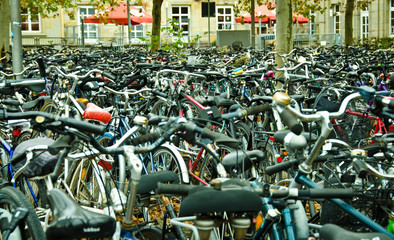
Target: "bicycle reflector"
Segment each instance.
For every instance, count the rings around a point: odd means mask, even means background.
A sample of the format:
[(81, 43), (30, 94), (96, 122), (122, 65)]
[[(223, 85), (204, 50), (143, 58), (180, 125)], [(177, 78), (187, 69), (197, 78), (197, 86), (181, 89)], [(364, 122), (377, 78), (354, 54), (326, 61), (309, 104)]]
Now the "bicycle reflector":
[(283, 159), (279, 154), (275, 154), (275, 157), (278, 163), (280, 163), (284, 160)]

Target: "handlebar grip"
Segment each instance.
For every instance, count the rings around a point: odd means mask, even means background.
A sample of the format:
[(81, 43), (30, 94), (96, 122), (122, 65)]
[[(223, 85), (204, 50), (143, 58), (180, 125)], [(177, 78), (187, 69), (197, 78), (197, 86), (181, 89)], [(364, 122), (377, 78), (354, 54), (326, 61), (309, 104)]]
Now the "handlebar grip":
[(353, 161), (353, 166), (357, 173), (358, 173), (358, 177), (363, 178), (365, 178), (366, 177), (368, 172), (367, 171), (367, 170), (364, 165), (363, 162), (358, 159), (357, 159)]
[(272, 108), (271, 107), (268, 103), (264, 103), (266, 104), (263, 104), (256, 106), (245, 109), (247, 113), (247, 115), (252, 115), (262, 112), (266, 111)]
[(116, 76), (107, 72), (102, 72), (102, 76), (106, 77), (112, 80), (115, 80), (116, 78)]
[(298, 164), (300, 162), (293, 160), (295, 161), (290, 161), (284, 162), (271, 166), (266, 167), (265, 172), (268, 175), (272, 175), (278, 172), (283, 171)]
[(292, 62), (296, 63), (299, 61), (297, 59), (291, 58), (287, 58), (287, 60)]
[(104, 79), (100, 78), (86, 78), (85, 80), (84, 78), (78, 86), (79, 86), (79, 89), (83, 90), (81, 91), (97, 90), (100, 88), (98, 87), (93, 88), (84, 86), (89, 82), (104, 82)]
[(155, 89), (152, 89), (152, 93), (155, 95), (160, 96), (166, 98), (167, 96), (167, 94), (159, 91), (160, 90)]
[(161, 137), (161, 132), (153, 132), (155, 133), (151, 133), (136, 137), (137, 138), (131, 139), (131, 141), (132, 145), (137, 146), (137, 145), (151, 141), (154, 141), (160, 137)]
[(169, 184), (161, 183), (159, 182), (157, 186), (156, 193), (159, 194), (171, 194), (184, 196), (188, 195), (189, 191), (194, 188), (199, 186), (191, 185), (185, 185), (173, 184)]
[(314, 66), (316, 68), (318, 68), (325, 71), (329, 71), (330, 69), (330, 67), (324, 65), (319, 63), (315, 63)]
[(35, 61), (37, 61), (40, 73), (41, 78), (45, 78), (46, 76), (45, 66), (44, 62), (42, 58), (39, 58)]
[(245, 114), (242, 114), (246, 111), (243, 110), (242, 112), (238, 111), (230, 112), (231, 113), (226, 113), (221, 115), (222, 119), (231, 119), (241, 117)]
[(389, 104), (387, 105), (389, 109), (394, 110), (394, 100), (390, 100)]
[(148, 125), (156, 125), (160, 123), (160, 122), (167, 121), (169, 118), (165, 116), (161, 116), (153, 114), (154, 113), (149, 113), (148, 116)]
[(381, 96), (376, 96), (375, 99), (377, 101), (386, 105), (387, 105), (388, 108), (392, 110), (394, 110), (394, 100), (387, 98), (385, 98)]
[(289, 128), (294, 134), (299, 135), (303, 131), (303, 127), (301, 123), (299, 122), (298, 122), (297, 118), (290, 113), (288, 109), (284, 108), (279, 114), (281, 118), (281, 119), (285, 124), (285, 125), (289, 127)]
[(299, 193), (299, 197), (321, 198), (352, 198), (354, 194), (353, 189), (349, 188), (344, 188), (336, 189), (328, 188), (318, 189), (312, 188), (314, 189), (304, 190), (300, 190)]
[(96, 125), (88, 122), (80, 121), (77, 120), (73, 118), (61, 118), (63, 119), (59, 119), (64, 125), (75, 128), (82, 131), (86, 131), (94, 134), (103, 135), (106, 130), (104, 126)]
[(8, 99), (3, 99), (5, 100), (1, 100), (1, 103), (5, 105), (17, 106), (21, 105), (19, 101), (18, 100)]

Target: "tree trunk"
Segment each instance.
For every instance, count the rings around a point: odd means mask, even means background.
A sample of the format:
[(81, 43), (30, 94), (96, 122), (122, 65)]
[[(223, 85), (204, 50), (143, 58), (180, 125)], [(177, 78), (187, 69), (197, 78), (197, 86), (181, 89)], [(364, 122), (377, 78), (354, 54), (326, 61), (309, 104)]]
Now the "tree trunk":
[(9, 51), (10, 49), (10, 34), (9, 36), (10, 28), (9, 30), (10, 16), (9, 11), (10, 9), (8, 0), (0, 0), (0, 57), (4, 57), (4, 51)]
[(152, 46), (151, 50), (154, 52), (156, 52), (156, 50), (160, 48), (160, 43), (161, 23), (161, 8), (163, 1), (164, 0), (153, 0), (152, 17), (153, 17), (152, 28), (152, 37), (151, 42)]
[[(293, 28), (292, 5), (292, 0), (277, 0), (276, 3), (276, 45), (275, 49), (277, 53), (281, 54), (285, 54), (290, 52), (293, 48)], [(276, 56), (275, 61), (278, 67), (282, 67), (284, 64), (280, 57)], [(283, 73), (276, 72), (276, 77), (283, 75)]]
[(353, 19), (354, 1), (356, 0), (347, 0), (346, 8), (345, 13), (345, 44), (346, 46), (350, 46), (353, 45)]
[(255, 48), (255, 41), (256, 43), (255, 34), (255, 0), (251, 0), (251, 9), (250, 13), (251, 19), (251, 47), (254, 48)]

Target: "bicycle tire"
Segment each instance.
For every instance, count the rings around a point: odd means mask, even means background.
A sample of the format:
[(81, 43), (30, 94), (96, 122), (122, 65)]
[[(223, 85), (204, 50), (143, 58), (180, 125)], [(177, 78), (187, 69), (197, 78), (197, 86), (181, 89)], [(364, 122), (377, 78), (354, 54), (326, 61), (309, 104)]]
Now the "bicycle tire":
[[(148, 160), (145, 164), (146, 167), (149, 173), (150, 173), (154, 172), (152, 170), (160, 171), (161, 170), (169, 170), (175, 172), (179, 177), (179, 182), (182, 183), (189, 183), (189, 179), (183, 174), (182, 173), (186, 170), (187, 170), (186, 164), (183, 158), (180, 154), (175, 153), (173, 149), (167, 146), (161, 146), (153, 153), (153, 157), (152, 162)], [(154, 164), (153, 169), (152, 167), (152, 163)]]
[(236, 138), (241, 140), (241, 143), (244, 150), (250, 150), (251, 148), (251, 143), (250, 139), (251, 135), (251, 130), (250, 128), (246, 123), (242, 122), (237, 122), (235, 123), (236, 133)]
[(275, 164), (279, 155), (279, 152), (277, 148), (271, 141), (272, 140), (267, 140), (263, 142), (259, 142), (256, 147), (256, 149), (262, 150), (265, 154), (266, 158), (266, 161), (259, 162), (259, 166), (258, 171), (261, 176), (263, 176), (263, 181), (267, 183), (274, 183), (278, 181), (282, 180), (282, 172), (269, 176), (265, 174), (264, 173), (264, 169), (268, 166), (276, 165)]
[(43, 229), (36, 213), (32, 205), (28, 201), (23, 194), (18, 189), (8, 186), (7, 186), (0, 189), (0, 208), (10, 210), (11, 213), (18, 207), (22, 207), (28, 209), (28, 215), (25, 221), (25, 226), (26, 224), (25, 230), (28, 232), (23, 232), (24, 236), (25, 235), (23, 239), (28, 239), (39, 240), (46, 239)]
[[(199, 177), (208, 183), (212, 180), (218, 177), (219, 177), (216, 167), (213, 160), (213, 157), (208, 154), (207, 154), (203, 160), (201, 164), (200, 169)], [(219, 146), (215, 151), (220, 155), (218, 156), (223, 156), (227, 153), (225, 152), (229, 152), (233, 151), (233, 149), (223, 146)]]
[(100, 204), (100, 199), (106, 196), (105, 190), (100, 189), (100, 184), (102, 184), (104, 179), (97, 179), (97, 175), (95, 173), (96, 169), (98, 171), (100, 170), (95, 167), (99, 165), (94, 166), (92, 163), (93, 160), (87, 159), (89, 160), (83, 160), (78, 164), (76, 168), (69, 184), (69, 188), (73, 198), (80, 204), (84, 206), (94, 207), (97, 208), (101, 207)]
[(153, 240), (162, 239), (162, 230), (158, 227), (153, 225), (149, 225), (142, 228), (137, 231), (135, 231), (134, 236), (136, 238), (142, 240)]

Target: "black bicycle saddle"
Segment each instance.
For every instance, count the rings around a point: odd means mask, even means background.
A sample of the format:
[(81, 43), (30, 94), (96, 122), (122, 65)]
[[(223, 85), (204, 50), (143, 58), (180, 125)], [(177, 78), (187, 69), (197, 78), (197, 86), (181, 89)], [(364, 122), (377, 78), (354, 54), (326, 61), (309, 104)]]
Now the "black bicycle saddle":
[(92, 238), (103, 238), (110, 237), (114, 234), (116, 227), (116, 223), (115, 219), (109, 216), (92, 212), (81, 207), (65, 193), (57, 189), (53, 189), (48, 193), (49, 202), (53, 215), (53, 222), (48, 227), (46, 233), (47, 240), (56, 239), (69, 239)]

